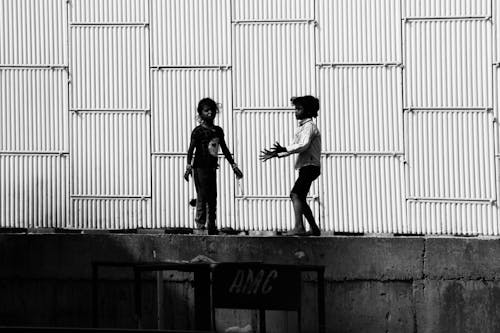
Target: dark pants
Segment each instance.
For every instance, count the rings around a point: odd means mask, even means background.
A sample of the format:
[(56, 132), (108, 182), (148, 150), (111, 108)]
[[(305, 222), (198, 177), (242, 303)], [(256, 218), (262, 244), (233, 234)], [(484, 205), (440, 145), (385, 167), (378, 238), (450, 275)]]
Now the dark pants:
[(193, 172), (196, 191), (197, 192), (196, 211), (196, 216), (195, 221), (201, 224), (205, 224), (208, 216), (207, 228), (213, 231), (216, 227), (215, 223), (216, 217), (217, 192), (216, 173), (216, 168), (194, 168)]
[(319, 177), (320, 173), (320, 166), (315, 166), (309, 165), (299, 169), (299, 176), (295, 183), (293, 188), (292, 188), (291, 192), (296, 194), (305, 201), (308, 193), (310, 189), (312, 182)]

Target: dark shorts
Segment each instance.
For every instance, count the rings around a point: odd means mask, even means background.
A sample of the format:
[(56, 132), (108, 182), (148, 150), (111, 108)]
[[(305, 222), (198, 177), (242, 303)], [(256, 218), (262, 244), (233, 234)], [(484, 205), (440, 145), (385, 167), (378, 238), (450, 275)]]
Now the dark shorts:
[(313, 166), (309, 165), (311, 166), (306, 166), (299, 169), (299, 176), (296, 181), (290, 193), (295, 193), (301, 198), (306, 198), (311, 186), (312, 182), (319, 177), (320, 173), (320, 166)]

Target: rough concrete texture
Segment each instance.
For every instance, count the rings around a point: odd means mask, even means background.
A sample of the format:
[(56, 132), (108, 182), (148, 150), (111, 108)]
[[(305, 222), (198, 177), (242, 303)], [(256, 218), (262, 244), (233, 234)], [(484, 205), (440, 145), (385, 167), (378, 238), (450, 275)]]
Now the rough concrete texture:
[[(335, 237), (304, 238), (288, 237), (268, 237), (106, 234), (102, 235), (59, 234), (7, 235), (0, 235), (0, 325), (89, 326), (91, 317), (91, 261), (124, 261), (189, 260), (201, 254), (218, 261), (262, 261), (268, 263), (326, 265), (326, 306), (327, 332), (415, 332), (500, 332), (500, 283), (498, 277), (500, 248), (498, 240), (405, 237), (401, 238)], [(101, 318), (104, 326), (119, 327), (134, 327), (131, 271), (111, 270), (102, 273), (104, 279), (99, 300)], [(189, 329), (193, 327), (193, 304), (192, 278), (190, 274), (169, 272), (166, 277), (170, 281), (165, 290), (166, 304), (166, 328)], [(301, 319), (303, 332), (315, 332), (317, 328), (316, 285), (313, 274), (307, 274), (302, 293), (303, 315)], [(218, 322), (222, 331), (231, 325), (258, 327), (257, 317), (254, 312), (242, 310), (219, 311)], [(146, 280), (143, 299), (144, 323), (146, 328), (156, 328), (156, 305), (154, 280)], [(296, 313), (268, 312), (268, 332), (296, 332)]]
[(327, 327), (336, 332), (411, 332), (415, 324), (414, 316), (412, 284), (410, 281), (406, 282), (399, 282), (350, 281), (341, 283), (339, 282), (329, 284), (327, 292), (328, 298), (326, 303), (328, 311)]
[(500, 239), (487, 239), (453, 238), (433, 237), (435, 238), (427, 238), (425, 244), (425, 259), (424, 274), (431, 279), (500, 279), (500, 260), (497, 259), (500, 252)]
[(500, 332), (500, 281), (491, 282), (476, 280), (430, 280), (426, 279), (415, 285), (417, 324), (418, 333), (449, 332), (470, 332), (493, 333)]

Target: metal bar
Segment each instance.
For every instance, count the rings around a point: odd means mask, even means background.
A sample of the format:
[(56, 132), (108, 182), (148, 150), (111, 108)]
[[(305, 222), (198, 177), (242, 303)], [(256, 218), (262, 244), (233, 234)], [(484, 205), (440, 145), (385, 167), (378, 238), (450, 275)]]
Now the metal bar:
[(43, 152), (37, 151), (0, 151), (0, 156), (5, 155), (30, 155), (47, 156), (58, 155), (63, 156), (71, 154), (68, 152), (51, 152), (47, 151)]
[(71, 29), (71, 27), (90, 26), (142, 26), (146, 27), (149, 26), (149, 22), (76, 22), (74, 23), (70, 23), (69, 25)]
[(426, 107), (428, 108), (422, 107), (406, 107), (402, 109), (409, 112), (416, 111), (422, 112), (429, 111), (427, 112), (438, 111), (461, 111), (465, 112), (476, 111), (491, 112), (493, 109), (493, 107)]
[(232, 69), (232, 65), (222, 64), (220, 65), (169, 65), (155, 66), (151, 66), (148, 68), (155, 70), (159, 70), (178, 69), (210, 69), (227, 70)]
[[(269, 195), (258, 196), (254, 196), (248, 195), (250, 196), (244, 195), (235, 195), (236, 200), (237, 199), (248, 200), (246, 199), (252, 200), (256, 200), (273, 199), (277, 199), (290, 200), (290, 196)], [(314, 200), (320, 197), (318, 196), (307, 196), (306, 199)]]
[(261, 308), (259, 310), (259, 332), (262, 333), (266, 333), (266, 322), (265, 309)]
[(233, 108), (233, 111), (237, 112), (256, 111), (286, 111), (295, 112), (295, 109), (291, 108), (279, 107), (251, 107), (245, 108), (247, 107), (243, 107), (241, 108)]
[(199, 330), (209, 330), (211, 325), (211, 313), (210, 308), (211, 304), (210, 295), (211, 286), (210, 277), (210, 273), (209, 269), (194, 269), (194, 293), (195, 305), (194, 303), (195, 311), (195, 328)]
[(389, 67), (403, 67), (403, 63), (397, 62), (378, 63), (378, 62), (374, 63), (362, 62), (352, 62), (350, 63), (317, 63), (316, 66), (321, 68), (324, 67), (361, 67), (365, 66), (370, 67), (374, 66)]
[(488, 198), (484, 199), (476, 198), (448, 198), (426, 197), (418, 198), (416, 197), (407, 197), (406, 199), (407, 201), (428, 202), (449, 202), (453, 203), (454, 202), (475, 203), (487, 203), (492, 204), (496, 202), (496, 198)]
[(405, 17), (401, 20), (405, 22), (410, 21), (447, 21), (466, 20), (482, 20), (487, 21), (492, 19), (492, 17), (490, 16), (436, 16), (428, 17)]
[(161, 270), (156, 272), (157, 284), (157, 328), (160, 329), (164, 329), (164, 315), (165, 311), (164, 306), (164, 281), (163, 272), (165, 272)]
[(152, 109), (81, 109), (73, 108), (68, 110), (71, 112), (79, 113), (94, 112), (119, 112), (128, 113), (126, 112), (135, 113), (139, 112), (150, 113)]
[(141, 270), (138, 269), (137, 266), (134, 266), (134, 289), (135, 311), (135, 317), (137, 325), (137, 328), (142, 328), (142, 322), (141, 324), (142, 316), (142, 308), (141, 299), (142, 295), (141, 280)]
[(97, 328), (99, 324), (98, 321), (98, 268), (99, 268), (98, 264), (94, 263), (92, 263), (92, 326), (93, 328)]
[(300, 269), (298, 273), (299, 275), (299, 279), (298, 290), (297, 292), (299, 296), (299, 299), (297, 313), (297, 327), (298, 333), (300, 333), (302, 332), (301, 325), (302, 318), (301, 307), (301, 303), (302, 303), (300, 299), (302, 291), (302, 285), (303, 281), (301, 272)]
[(315, 20), (313, 19), (304, 19), (286, 20), (280, 19), (282, 20), (276, 19), (278, 20), (234, 20), (230, 23), (235, 24), (272, 24), (276, 23), (280, 24), (280, 23), (284, 24), (299, 23), (308, 24), (312, 23), (317, 24), (319, 23)]
[(333, 152), (327, 151), (329, 152), (322, 152), (321, 155), (326, 156), (390, 156), (396, 157), (403, 156), (405, 152), (361, 152), (349, 151), (337, 152)]
[(53, 65), (49, 64), (39, 65), (14, 65), (0, 64), (0, 70), (7, 70), (12, 69), (10, 70), (19, 69), (39, 69), (54, 70), (58, 69), (67, 70), (69, 67), (65, 65)]
[(80, 195), (70, 195), (70, 198), (75, 199), (139, 199), (144, 200), (151, 199), (151, 196), (130, 195)]

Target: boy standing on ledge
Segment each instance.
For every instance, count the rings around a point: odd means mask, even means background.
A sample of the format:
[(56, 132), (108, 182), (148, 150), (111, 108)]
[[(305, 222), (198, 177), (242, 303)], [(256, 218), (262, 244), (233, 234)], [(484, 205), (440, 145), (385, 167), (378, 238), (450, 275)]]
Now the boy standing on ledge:
[[(307, 195), (313, 181), (319, 177), (320, 171), (321, 135), (313, 119), (318, 116), (319, 106), (319, 100), (312, 96), (303, 96), (290, 99), (295, 107), (295, 116), (299, 123), (295, 131), (293, 142), (284, 148), (277, 141), (272, 148), (261, 150), (260, 160), (264, 162), (271, 158), (280, 157), (285, 157), (297, 153), (298, 155), (295, 166), (299, 173), (299, 175), (291, 191), (290, 196), (293, 204), (295, 219), (295, 226), (293, 230), (286, 234), (292, 236), (319, 236), (321, 233), (310, 208), (306, 200)], [(310, 227), (310, 231), (306, 232), (303, 222), (303, 215), (308, 222)]]

